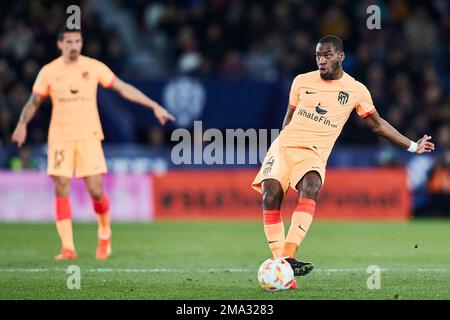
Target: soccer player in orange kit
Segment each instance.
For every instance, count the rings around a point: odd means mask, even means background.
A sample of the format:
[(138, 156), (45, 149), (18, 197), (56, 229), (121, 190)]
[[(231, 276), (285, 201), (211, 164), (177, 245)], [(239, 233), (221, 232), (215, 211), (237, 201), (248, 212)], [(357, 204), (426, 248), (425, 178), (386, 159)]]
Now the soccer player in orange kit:
[[(372, 131), (408, 151), (419, 154), (434, 151), (434, 144), (429, 141), (432, 137), (425, 135), (415, 143), (401, 134), (386, 121), (379, 116), (373, 104), (370, 93), (365, 86), (343, 71), (342, 64), (345, 57), (342, 40), (335, 36), (324, 36), (319, 41), (316, 48), (316, 60), (319, 70), (296, 76), (292, 83), (287, 111), (279, 137), (272, 143), (259, 172), (252, 184), (253, 188), (262, 193), (264, 228), (269, 247), (274, 257), (285, 257), (293, 269), (295, 276), (304, 276), (313, 269), (313, 263), (297, 261), (295, 255), (312, 222), (315, 210), (317, 196), (325, 180), (325, 171), (326, 163), (334, 144), (354, 108), (359, 116), (363, 118)], [(281, 203), (289, 186), (298, 192), (298, 204), (292, 215), (289, 229), (286, 236), (280, 213)]]
[(97, 60), (81, 55), (83, 41), (81, 31), (63, 28), (58, 35), (57, 45), (61, 52), (61, 56), (44, 66), (40, 71), (33, 87), (31, 96), (21, 112), (20, 118), (11, 138), (20, 147), (25, 142), (27, 134), (27, 126), (46, 97), (50, 96), (52, 103), (52, 113), (48, 137), (48, 173), (52, 178), (55, 188), (56, 227), (62, 243), (61, 252), (54, 259), (59, 260), (76, 260), (77, 257), (72, 234), (71, 208), (69, 198), (70, 181), (74, 171), (77, 178), (83, 178), (92, 199), (98, 222), (98, 244), (96, 255), (97, 260), (105, 260), (110, 256), (112, 235), (110, 223), (109, 200), (103, 189), (103, 175), (107, 169), (102, 147), (103, 134), (97, 107), (97, 87), (99, 83), (106, 88), (111, 88), (116, 91), (124, 98), (150, 108), (163, 126), (169, 120), (174, 120), (173, 116), (157, 103), (149, 98), (133, 86), (121, 80), (104, 64)]

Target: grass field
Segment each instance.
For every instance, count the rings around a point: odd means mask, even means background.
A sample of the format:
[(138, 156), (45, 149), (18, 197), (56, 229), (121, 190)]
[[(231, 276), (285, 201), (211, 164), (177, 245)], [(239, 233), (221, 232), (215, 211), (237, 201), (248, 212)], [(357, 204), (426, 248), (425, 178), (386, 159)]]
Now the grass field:
[[(75, 224), (74, 233), (79, 259), (75, 262), (56, 262), (51, 259), (60, 250), (54, 224), (0, 224), (0, 299), (241, 299), (450, 299), (450, 220), (431, 221), (423, 220), (404, 223), (314, 222), (302, 246), (299, 258), (313, 262), (316, 268), (311, 274), (299, 280), (299, 289), (285, 292), (264, 292), (257, 284), (256, 275), (259, 264), (270, 255), (266, 245), (261, 223), (255, 222), (164, 222), (133, 224), (116, 223), (113, 227), (113, 255), (109, 261), (101, 262), (95, 261), (96, 229), (95, 224)], [(78, 265), (81, 270), (81, 289), (69, 290), (66, 285), (67, 278), (66, 267), (72, 264)], [(381, 289), (367, 289), (368, 276), (367, 269), (371, 264), (381, 267)]]

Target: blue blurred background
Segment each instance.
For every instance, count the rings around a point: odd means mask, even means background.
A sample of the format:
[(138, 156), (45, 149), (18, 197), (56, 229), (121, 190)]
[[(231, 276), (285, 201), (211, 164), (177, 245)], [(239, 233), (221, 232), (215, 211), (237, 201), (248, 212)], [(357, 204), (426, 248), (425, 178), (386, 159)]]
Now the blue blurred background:
[[(304, 1), (300, 0), (262, 1), (215, 0), (207, 1), (94, 0), (90, 1), (15, 1), (0, 3), (0, 167), (6, 170), (45, 170), (47, 133), (51, 110), (50, 101), (46, 102), (30, 125), (27, 146), (21, 150), (12, 145), (10, 137), (39, 69), (60, 54), (56, 47), (56, 33), (66, 20), (66, 6), (73, 4), (80, 5), (84, 40), (83, 54), (102, 60), (120, 77), (134, 85), (167, 108), (177, 117), (178, 122), (161, 127), (150, 112), (143, 107), (130, 104), (111, 91), (99, 89), (98, 102), (105, 135), (105, 151), (111, 172), (157, 172), (178, 168), (170, 161), (170, 152), (176, 142), (171, 141), (171, 134), (177, 127), (192, 130), (194, 121), (201, 119), (204, 131), (209, 128), (280, 129), (287, 106), (290, 84), (296, 74), (316, 69), (314, 51), (317, 40), (323, 35), (333, 34), (343, 38), (346, 57), (343, 69), (369, 88), (378, 113), (413, 141), (426, 134), (431, 135), (437, 146), (436, 153), (428, 156), (413, 156), (374, 135), (355, 113), (351, 116), (328, 162), (328, 167), (406, 167), (409, 173), (409, 187), (414, 195), (415, 215), (446, 214), (450, 190), (450, 9), (447, 0), (413, 1)], [(366, 8), (373, 3), (381, 7), (381, 30), (368, 30)], [(216, 167), (202, 164), (194, 167), (205, 169)]]

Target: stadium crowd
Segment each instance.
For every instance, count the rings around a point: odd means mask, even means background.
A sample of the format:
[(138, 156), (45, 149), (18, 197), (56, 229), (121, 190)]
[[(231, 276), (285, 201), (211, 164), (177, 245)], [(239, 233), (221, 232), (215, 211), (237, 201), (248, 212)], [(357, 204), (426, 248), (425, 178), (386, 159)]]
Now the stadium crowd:
[[(444, 0), (422, 1), (399, 0), (381, 4), (381, 30), (369, 30), (366, 26), (368, 1), (336, 1), (331, 5), (325, 1), (304, 1), (300, 0), (262, 1), (213, 0), (209, 1), (159, 1), (141, 0), (135, 1), (115, 0), (117, 5), (132, 13), (144, 45), (160, 67), (154, 69), (153, 78), (180, 73), (194, 74), (201, 77), (217, 77), (231, 79), (247, 79), (289, 83), (296, 74), (316, 69), (314, 53), (315, 44), (322, 34), (335, 34), (343, 39), (346, 53), (345, 70), (368, 87), (379, 113), (408, 137), (416, 140), (425, 133), (430, 133), (441, 148), (450, 148), (450, 59), (450, 23), (448, 2)], [(63, 1), (16, 1), (12, 3), (2, 3), (0, 15), (0, 145), (10, 145), (10, 136), (22, 108), (29, 96), (33, 82), (40, 67), (59, 55), (55, 45), (56, 33), (66, 19), (65, 8), (70, 4)], [(84, 35), (84, 54), (98, 58), (108, 64), (115, 73), (126, 76), (129, 58), (117, 29), (104, 27), (100, 13), (87, 1), (80, 2)], [(345, 127), (340, 143), (362, 144), (375, 143), (377, 138), (369, 132), (361, 120), (356, 119), (356, 123)], [(50, 109), (44, 112), (40, 112), (30, 126), (29, 143), (45, 143)]]

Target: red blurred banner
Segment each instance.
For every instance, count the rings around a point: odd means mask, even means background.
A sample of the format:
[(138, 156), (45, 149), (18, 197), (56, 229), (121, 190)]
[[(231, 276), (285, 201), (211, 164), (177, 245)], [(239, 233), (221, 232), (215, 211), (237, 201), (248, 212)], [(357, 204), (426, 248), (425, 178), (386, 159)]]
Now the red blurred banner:
[[(160, 176), (154, 176), (154, 188), (155, 218), (160, 219), (262, 219), (261, 194), (252, 189), (250, 185), (257, 172), (256, 170), (240, 169), (224, 170), (174, 170)], [(315, 215), (316, 219), (363, 219), (386, 220), (404, 220), (409, 219), (411, 210), (411, 196), (407, 186), (407, 180), (406, 171), (401, 169), (328, 169), (325, 184), (320, 193)], [(284, 218), (288, 221), (297, 201), (297, 193), (290, 189), (284, 201), (282, 209)]]

